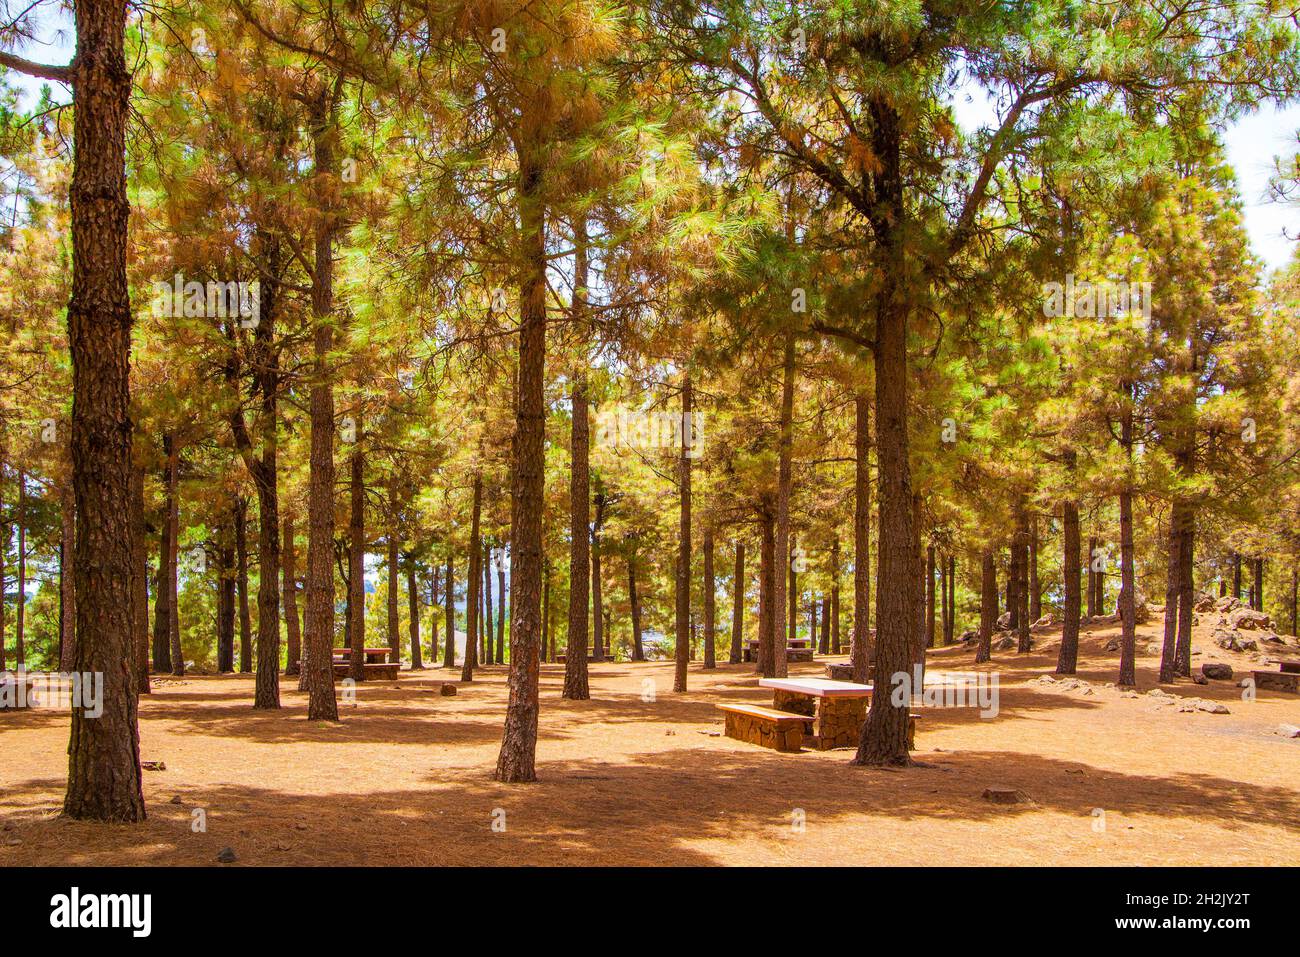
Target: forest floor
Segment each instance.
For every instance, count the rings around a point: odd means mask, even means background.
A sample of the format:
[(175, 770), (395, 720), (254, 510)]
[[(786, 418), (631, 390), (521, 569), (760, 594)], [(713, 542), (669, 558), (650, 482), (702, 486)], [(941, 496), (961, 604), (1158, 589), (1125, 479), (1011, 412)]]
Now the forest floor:
[[(723, 737), (719, 701), (771, 703), (749, 666), (691, 667), (689, 694), (672, 694), (672, 662), (593, 665), (591, 701), (561, 701), (563, 666), (543, 665), (537, 784), (506, 786), (492, 781), (507, 694), (505, 667), (486, 668), (454, 697), (437, 693), (451, 673), (435, 669), (361, 687), (337, 726), (307, 723), (304, 697), (287, 681), (280, 712), (253, 712), (251, 677), (160, 678), (141, 707), (141, 756), (166, 768), (143, 773), (149, 820), (140, 826), (93, 825), (60, 818), (68, 733), (67, 715), (34, 710), (0, 715), (0, 865), (214, 864), (227, 846), (243, 864), (904, 865), (1168, 865), (1300, 863), (1300, 740), (1279, 735), (1279, 724), (1300, 724), (1300, 697), (1269, 691), (1245, 702), (1235, 680), (1165, 686), (1172, 695), (1221, 702), (1231, 713), (1185, 712), (1151, 695), (1159, 659), (1144, 653), (1163, 627), (1158, 615), (1139, 630), (1139, 695), (1114, 689), (1118, 655), (1103, 651), (1118, 626), (1084, 627), (1078, 678), (1087, 683), (1071, 689), (1040, 680), (1054, 668), (1060, 628), (1038, 634), (1032, 654), (996, 653), (992, 664), (973, 668), (973, 653), (958, 646), (931, 653), (932, 670), (998, 671), (1001, 696), (997, 718), (982, 720), (976, 708), (923, 710), (913, 768), (886, 770), (851, 767), (852, 750), (783, 754)], [(1212, 646), (1208, 622), (1196, 628), (1194, 671), (1205, 661), (1228, 661), (1243, 677), (1252, 658)], [(1020, 788), (1033, 803), (1000, 806), (981, 798), (987, 786)], [(791, 665), (791, 674), (822, 675), (820, 662)]]

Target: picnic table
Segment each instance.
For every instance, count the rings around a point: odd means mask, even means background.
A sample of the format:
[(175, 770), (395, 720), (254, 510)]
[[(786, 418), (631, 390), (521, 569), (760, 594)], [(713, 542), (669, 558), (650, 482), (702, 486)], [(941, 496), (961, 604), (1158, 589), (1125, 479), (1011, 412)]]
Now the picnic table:
[(820, 750), (857, 745), (873, 691), (873, 685), (816, 677), (810, 678), (763, 678), (758, 686), (774, 690), (774, 708), (780, 711), (808, 715), (813, 719), (814, 733), (810, 743)]
[[(786, 653), (788, 661), (811, 661), (813, 657), (813, 649), (809, 639), (803, 638), (794, 638), (787, 641)], [(757, 639), (748, 639), (742, 651), (742, 659), (747, 662), (757, 661), (760, 643)]]
[[(370, 664), (387, 664), (391, 649), (386, 646), (382, 647), (368, 647), (364, 649), (365, 663)], [(333, 652), (335, 663), (350, 661), (352, 652), (351, 647), (335, 648)]]

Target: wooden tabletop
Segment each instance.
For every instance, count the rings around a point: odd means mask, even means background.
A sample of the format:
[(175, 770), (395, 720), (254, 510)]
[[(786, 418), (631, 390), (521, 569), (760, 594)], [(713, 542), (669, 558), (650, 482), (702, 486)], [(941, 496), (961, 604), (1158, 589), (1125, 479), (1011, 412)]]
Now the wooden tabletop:
[(814, 678), (762, 678), (759, 683), (761, 687), (818, 697), (869, 697), (873, 691), (873, 685), (812, 677)]

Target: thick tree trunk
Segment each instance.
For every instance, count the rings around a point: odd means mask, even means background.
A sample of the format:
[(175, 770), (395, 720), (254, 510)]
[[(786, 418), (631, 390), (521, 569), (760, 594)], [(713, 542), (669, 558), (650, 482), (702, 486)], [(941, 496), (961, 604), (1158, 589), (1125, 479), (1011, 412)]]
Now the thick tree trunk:
[(692, 381), (688, 372), (682, 390), (682, 423), (678, 473), (679, 477), (679, 521), (677, 559), (675, 573), (675, 649), (674, 692), (682, 693), (687, 690), (688, 663), (690, 658), (690, 627), (691, 609), (690, 596), (692, 548), (691, 537), (691, 483), (692, 473), (690, 456), (692, 419)]
[(296, 558), (294, 523), (293, 517), (286, 517), (283, 526), (283, 543), (281, 551), (281, 562), (283, 582), (283, 601), (287, 639), (285, 676), (290, 677), (301, 675), (302, 658), (301, 627), (297, 603)]
[(1177, 674), (1186, 677), (1191, 677), (1191, 655), (1192, 623), (1194, 595), (1193, 591), (1195, 526), (1194, 506), (1188, 505), (1183, 516), (1183, 534), (1181, 544), (1178, 628), (1175, 661)]
[(1062, 507), (1063, 516), (1062, 525), (1063, 548), (1062, 565), (1064, 581), (1063, 627), (1056, 674), (1075, 674), (1077, 665), (1081, 602), (1080, 587), (1080, 541), (1081, 537), (1078, 504), (1072, 500), (1066, 500)]
[(571, 391), (572, 416), (571, 422), (570, 515), (569, 595), (565, 669), (562, 698), (574, 700), (585, 700), (590, 698), (588, 676), (588, 610), (590, 579), (590, 543), (589, 428), (586, 378), (581, 374), (575, 377)]
[(992, 550), (986, 550), (982, 556), (982, 564), (980, 614), (980, 620), (977, 649), (975, 659), (976, 664), (987, 662), (991, 659), (991, 637), (997, 615), (997, 602), (996, 563)]
[(482, 553), (480, 531), (482, 494), (483, 484), (481, 474), (475, 473), (473, 481), (470, 541), (468, 551), (470, 558), (467, 576), (466, 609), (466, 643), (465, 656), (462, 664), (461, 681), (472, 682), (474, 671), (478, 664), (478, 648), (481, 577), (480, 566)]
[(73, 64), (75, 96), (73, 170), (71, 189), (72, 291), (67, 317), (73, 374), (72, 465), (77, 523), (73, 582), (77, 600), (74, 672), (103, 674), (101, 714), (91, 718), (80, 708), (72, 711), (65, 813), (72, 818), (112, 822), (137, 822), (145, 819), (139, 752), (131, 591), (132, 539), (130, 496), (132, 436), (129, 409), (129, 363), (132, 321), (125, 266), (128, 216), (124, 165), (126, 125), (131, 83), (124, 56), (126, 5), (117, 0), (80, 0), (75, 7), (77, 51)]
[(235, 527), (236, 539), (237, 585), (240, 636), (239, 667), (240, 673), (252, 673), (252, 653), (251, 619), (249, 603), (248, 559), (247, 538), (247, 499), (241, 496), (236, 499)]
[[(74, 584), (75, 568), (75, 497), (70, 481), (60, 485), (61, 536), (60, 541), (60, 619), (59, 632), (60, 640), (59, 671), (71, 672), (75, 658), (75, 589)], [(139, 573), (135, 548), (136, 536), (133, 540), (132, 580), (133, 622), (135, 619), (135, 591), (134, 584)], [(134, 520), (136, 501), (132, 494), (132, 516)], [(133, 491), (136, 470), (132, 468)]]
[[(317, 199), (322, 211), (316, 227), (312, 291), (313, 337), (313, 364), (310, 389), (310, 459), (308, 503), (308, 549), (305, 588), (304, 642), (305, 646), (305, 681), (309, 695), (308, 719), (338, 721), (332, 662), (335, 624), (335, 594), (333, 573), (335, 465), (333, 455), (334, 433), (334, 402), (329, 357), (333, 347), (333, 235), (337, 225), (331, 210), (332, 202), (323, 195)], [(323, 91), (312, 104), (311, 113), (315, 173), (320, 180), (333, 183), (337, 175), (337, 158), (334, 151), (334, 109)]]
[(855, 399), (855, 463), (854, 560), (853, 580), (854, 624), (850, 650), (853, 681), (866, 684), (874, 659), (874, 646), (870, 634), (870, 529), (871, 521), (869, 479), (870, 427), (870, 407), (867, 393), (859, 392)]
[(716, 587), (714, 571), (714, 533), (711, 525), (706, 525), (703, 534), (703, 564), (704, 642), (703, 665), (705, 669), (716, 669), (716, 650), (715, 646), (716, 626)]

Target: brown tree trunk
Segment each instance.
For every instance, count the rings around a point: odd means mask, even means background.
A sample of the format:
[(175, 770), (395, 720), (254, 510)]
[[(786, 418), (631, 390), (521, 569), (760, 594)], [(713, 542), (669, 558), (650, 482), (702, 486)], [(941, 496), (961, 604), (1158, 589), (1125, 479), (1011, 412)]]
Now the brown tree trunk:
[[(70, 483), (65, 482), (60, 487), (61, 536), (60, 541), (60, 641), (59, 670), (66, 673), (72, 670), (75, 657), (75, 589), (74, 585), (75, 535), (75, 508), (74, 493)], [(133, 622), (135, 618), (135, 593), (134, 584), (139, 572), (136, 562), (135, 541), (133, 537), (132, 580)], [(135, 517), (135, 498), (132, 494), (132, 517)], [(132, 480), (134, 489), (135, 471), (133, 467)]]
[(1062, 526), (1063, 548), (1062, 565), (1064, 581), (1063, 627), (1056, 674), (1075, 674), (1077, 665), (1081, 602), (1080, 587), (1080, 541), (1081, 537), (1078, 504), (1073, 500), (1066, 500), (1062, 507)]
[(1029, 550), (1028, 579), (1029, 601), (1028, 617), (1030, 625), (1035, 624), (1042, 616), (1041, 599), (1041, 590), (1038, 573), (1039, 543), (1038, 517), (1036, 513), (1030, 515), (1029, 534)]
[(1254, 609), (1262, 612), (1264, 608), (1264, 560), (1261, 556), (1252, 560), (1254, 581), (1252, 592), (1253, 600), (1252, 605)]
[(1178, 629), (1175, 660), (1177, 674), (1186, 677), (1191, 677), (1191, 638), (1194, 595), (1193, 591), (1195, 524), (1195, 516), (1192, 505), (1188, 505), (1183, 518), (1183, 533), (1181, 545)]
[(1018, 634), (1018, 653), (1028, 653), (1031, 649), (1030, 627), (1031, 623), (1030, 604), (1030, 528), (1027, 506), (1023, 496), (1017, 510), (1017, 520), (1018, 558), (1017, 565), (1018, 579), (1016, 591), (1016, 607), (1013, 614)]
[(1239, 601), (1241, 599), (1242, 577), (1242, 558), (1239, 552), (1234, 551), (1232, 556), (1233, 562), (1233, 597)]
[(252, 673), (252, 654), (251, 620), (249, 602), (247, 531), (247, 499), (241, 496), (236, 501), (235, 528), (236, 536), (237, 586), (240, 635), (239, 669), (240, 673)]
[(411, 671), (424, 670), (420, 640), (420, 622), (419, 593), (417, 584), (416, 567), (414, 556), (408, 556), (407, 565), (408, 629), (408, 633), (411, 649)]
[(934, 544), (929, 544), (926, 551), (925, 616), (925, 648), (933, 648), (935, 644), (936, 622), (936, 598), (935, 579), (936, 563), (935, 548)]
[(992, 550), (986, 550), (982, 556), (981, 598), (980, 605), (980, 620), (977, 649), (975, 659), (976, 664), (987, 662), (991, 659), (991, 637), (996, 620), (998, 595), (996, 579), (996, 563)]
[(562, 698), (574, 700), (585, 700), (590, 698), (588, 676), (588, 610), (590, 579), (590, 543), (589, 430), (586, 377), (578, 374), (574, 380), (571, 392), (572, 416), (571, 425), (570, 512), (569, 596), (565, 670)]
[(831, 572), (832, 578), (830, 604), (830, 653), (836, 655), (841, 654), (840, 618), (840, 577), (841, 573), (840, 564), (841, 559), (839, 538), (837, 537), (832, 541), (831, 558)]
[(1089, 537), (1088, 552), (1085, 558), (1087, 565), (1087, 580), (1088, 584), (1087, 601), (1087, 615), (1090, 619), (1098, 616), (1099, 612), (1098, 606), (1100, 597), (1098, 591), (1098, 578), (1094, 567), (1095, 555), (1098, 545), (1097, 537)]
[[(334, 401), (329, 357), (333, 347), (333, 237), (337, 224), (327, 192), (316, 198), (321, 214), (316, 225), (312, 290), (313, 340), (313, 363), (310, 382), (310, 459), (308, 502), (308, 548), (305, 587), (304, 643), (305, 647), (305, 681), (309, 695), (308, 720), (338, 721), (332, 662), (334, 637), (335, 595), (333, 572), (335, 465), (333, 455), (334, 433)], [(315, 172), (319, 180), (333, 184), (338, 172), (334, 146), (336, 127), (333, 102), (323, 90), (310, 107)]]
[[(229, 541), (227, 528), (219, 528), (214, 531), (218, 542), (216, 549), (217, 567), (217, 668), (219, 673), (229, 673), (234, 671), (234, 645), (236, 610), (236, 572), (234, 547)], [(232, 506), (232, 526), (234, 517)]]
[[(149, 670), (150, 641), (148, 611), (148, 552), (144, 494), (145, 474), (142, 465), (133, 464), (131, 478), (132, 538), (132, 613), (134, 633), (134, 649), (136, 684), (138, 694), (151, 694)], [(75, 636), (75, 617), (69, 622), (70, 636)], [(0, 595), (4, 589), (0, 583)], [(75, 665), (75, 641), (73, 661)], [(75, 549), (75, 540), (70, 550)]]
[(168, 640), (170, 649), (171, 673), (175, 676), (183, 676), (185, 667), (179, 631), (178, 558), (179, 537), (178, 444), (173, 440), (168, 457), (168, 497), (169, 511), (168, 522), (170, 529), (167, 560), (168, 570)]
[(25, 657), (26, 553), (26, 473), (20, 468), (17, 473), (17, 497), (16, 522), (18, 529), (18, 569), (16, 603), (15, 669), (22, 672), (26, 666)]
[(480, 609), (480, 592), (482, 581), (480, 566), (482, 553), (480, 525), (483, 484), (481, 474), (475, 473), (473, 481), (470, 541), (468, 550), (470, 559), (467, 576), (466, 613), (466, 647), (461, 676), (462, 681), (469, 682), (473, 680), (473, 673), (478, 664), (478, 638), (480, 631), (478, 618)]
[[(774, 677), (776, 669), (775, 659), (778, 652), (776, 612), (773, 594), (776, 589), (775, 578), (776, 551), (775, 544), (775, 520), (773, 512), (765, 510), (761, 517), (760, 577), (758, 645), (756, 672), (765, 677)], [(780, 642), (780, 653), (785, 654), (784, 642)]]
[(819, 653), (824, 655), (830, 653), (830, 631), (831, 603), (829, 599), (823, 595), (821, 599), (821, 615), (820, 624), (821, 630), (819, 644)]
[(675, 576), (675, 649), (674, 692), (682, 693), (687, 690), (688, 663), (690, 658), (690, 627), (691, 609), (690, 596), (692, 548), (691, 537), (691, 461), (689, 454), (693, 417), (691, 376), (687, 373), (682, 392), (682, 423), (678, 473), (679, 477), (679, 516), (678, 549)]
[(604, 621), (606, 612), (604, 605), (601, 577), (601, 545), (600, 530), (603, 508), (598, 505), (592, 533), (591, 550), (591, 572), (593, 655), (597, 660), (603, 659), (612, 646)]
[(870, 634), (870, 529), (871, 519), (869, 482), (870, 418), (869, 398), (865, 392), (859, 392), (855, 399), (855, 459), (854, 564), (853, 577), (854, 625), (850, 650), (853, 681), (867, 683), (874, 657), (874, 646)]
[(66, 313), (73, 371), (72, 462), (77, 528), (73, 587), (77, 596), (74, 672), (103, 674), (101, 714), (91, 719), (82, 708), (72, 711), (65, 813), (72, 818), (114, 822), (137, 822), (145, 819), (139, 752), (131, 591), (132, 539), (130, 496), (131, 436), (129, 405), (129, 364), (132, 320), (125, 267), (128, 214), (124, 166), (126, 125), (131, 83), (124, 56), (126, 4), (112, 0), (81, 0), (75, 7), (77, 53), (72, 65), (75, 93), (73, 171), (71, 188), (72, 296)]
[(363, 448), (363, 430), (361, 414), (355, 416), (355, 443), (350, 459), (350, 499), (348, 545), (348, 574), (347, 631), (350, 648), (348, 676), (357, 682), (365, 681), (365, 568), (366, 541), (365, 518), (365, 488), (364, 481), (365, 459)]
[(704, 640), (703, 667), (710, 670), (716, 668), (715, 632), (716, 628), (716, 588), (714, 572), (714, 537), (712, 525), (706, 525), (703, 532), (703, 566)]
[(494, 630), (492, 618), (493, 611), (492, 582), (491, 566), (492, 562), (492, 550), (491, 545), (485, 542), (483, 552), (483, 578), (481, 630), (482, 634), (483, 662), (487, 665), (495, 664)]
[(636, 581), (636, 557), (635, 548), (630, 546), (627, 557), (628, 589), (632, 631), (631, 661), (645, 661), (642, 639), (641, 618), (641, 610)]
[(160, 533), (159, 562), (155, 583), (155, 596), (152, 652), (154, 673), (171, 672), (171, 663), (169, 629), (170, 615), (169, 609), (168, 562), (170, 551), (170, 522), (165, 511)]
[(1174, 502), (1171, 509), (1166, 550), (1166, 586), (1162, 653), (1158, 680), (1162, 683), (1172, 683), (1177, 675), (1177, 623), (1181, 584), (1181, 565), (1183, 524), (1181, 503)]
[(287, 638), (285, 675), (289, 677), (301, 675), (302, 657), (301, 627), (297, 603), (296, 558), (294, 519), (288, 515), (283, 524), (283, 543), (281, 551), (281, 560), (283, 583), (283, 601)]
[(942, 645), (948, 644), (950, 640), (950, 581), (948, 573), (948, 562), (946, 556), (940, 555), (938, 564), (939, 574), (939, 601), (940, 611), (939, 640)]
[(455, 594), (454, 577), (454, 559), (449, 545), (445, 574), (444, 598), (446, 621), (446, 635), (445, 639), (443, 663), (444, 668), (451, 669), (455, 667), (455, 611), (454, 598)]
[(536, 780), (535, 756), (539, 707), (538, 691), (543, 561), (542, 525), (544, 505), (545, 394), (547, 255), (541, 188), (545, 159), (533, 132), (519, 149), (519, 224), (524, 247), (520, 283), (520, 321), (511, 525), (512, 548), (511, 605), (511, 658), (508, 701), (502, 745), (497, 764), (495, 779), (505, 782), (526, 782)]
[(498, 587), (497, 591), (496, 650), (496, 660), (498, 664), (505, 664), (505, 630), (506, 596), (505, 547), (504, 545), (498, 550), (497, 577)]
[(544, 572), (543, 599), (542, 616), (543, 616), (541, 644), (539, 650), (539, 662), (544, 661), (551, 663), (555, 662), (554, 634), (551, 611), (551, 570), (548, 564)]
[[(786, 610), (786, 619), (784, 623), (784, 634), (786, 647), (797, 638), (797, 610), (799, 593), (798, 588), (798, 569), (795, 567), (797, 563), (794, 557), (797, 553), (797, 543), (792, 535), (790, 542), (791, 563), (787, 569), (788, 582), (785, 606)], [(782, 643), (779, 636), (777, 642), (778, 648)], [(782, 657), (779, 653), (777, 658), (778, 662)], [(788, 650), (786, 655), (788, 671)]]
[[(787, 639), (793, 637), (794, 598), (796, 594), (795, 571), (792, 565), (794, 545), (791, 532), (790, 507), (792, 480), (793, 421), (793, 398), (795, 374), (795, 338), (792, 330), (786, 334), (783, 354), (781, 403), (779, 425), (778, 470), (775, 541), (773, 602), (774, 640), (776, 651), (773, 663), (775, 677), (785, 677), (788, 673)], [(790, 623), (788, 638), (782, 636), (781, 632), (788, 619)], [(787, 576), (789, 576), (788, 608), (787, 604)]]
[(956, 578), (955, 569), (956, 565), (955, 558), (950, 555), (948, 559), (948, 594), (949, 610), (946, 634), (946, 644), (951, 644), (955, 641), (956, 623), (956, 603), (955, 594)]
[[(1121, 560), (1121, 589), (1119, 599), (1119, 613), (1121, 621), (1121, 653), (1118, 686), (1128, 688), (1136, 685), (1135, 669), (1136, 635), (1135, 631), (1134, 558), (1131, 477), (1133, 436), (1133, 415), (1130, 404), (1122, 416), (1120, 442), (1125, 454), (1127, 471), (1119, 496)], [(1128, 404), (1132, 402), (1132, 386), (1128, 383), (1120, 383)]]
[(388, 581), (386, 609), (388, 638), (390, 649), (390, 661), (401, 662), (401, 648), (399, 598), (400, 582), (399, 565), (399, 545), (398, 534), (395, 528), (390, 528), (388, 539)]

